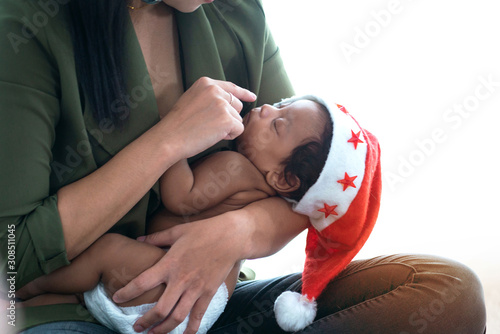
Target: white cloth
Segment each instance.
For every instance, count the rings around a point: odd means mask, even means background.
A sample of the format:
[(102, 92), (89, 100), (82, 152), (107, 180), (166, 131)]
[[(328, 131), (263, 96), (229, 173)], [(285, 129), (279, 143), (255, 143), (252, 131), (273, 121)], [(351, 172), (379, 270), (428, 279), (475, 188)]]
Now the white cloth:
[[(104, 289), (104, 285), (100, 282), (95, 288), (84, 293), (84, 298), (86, 306), (90, 313), (103, 325), (115, 331), (125, 334), (137, 334), (133, 329), (133, 325), (136, 320), (156, 305), (156, 303), (127, 307), (120, 307), (111, 300)], [(210, 303), (204, 315), (197, 333), (204, 334), (208, 331), (223, 312), (227, 303), (228, 297), (228, 291), (224, 282), (219, 288)], [(172, 331), (168, 334), (182, 334), (187, 327), (189, 316)], [(147, 333), (147, 330), (142, 333)]]

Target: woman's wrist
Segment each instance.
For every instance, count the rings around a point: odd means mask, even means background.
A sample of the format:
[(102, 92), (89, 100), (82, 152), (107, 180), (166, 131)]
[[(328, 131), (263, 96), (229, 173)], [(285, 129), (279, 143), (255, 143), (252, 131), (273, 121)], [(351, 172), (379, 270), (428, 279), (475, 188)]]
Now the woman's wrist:
[(228, 220), (231, 225), (230, 227), (233, 232), (234, 237), (238, 239), (240, 259), (253, 259), (271, 255), (273, 252), (268, 251), (274, 239), (272, 235), (274, 228), (268, 225), (272, 224), (271, 216), (267, 212), (263, 211), (257, 203), (253, 203), (241, 209), (226, 213), (231, 217)]
[(271, 197), (250, 204), (234, 213), (238, 215), (238, 221), (244, 231), (240, 233), (245, 236), (242, 248), (246, 259), (252, 259), (270, 256), (278, 251), (310, 225), (307, 217), (294, 212), (289, 204), (284, 200), (278, 197)]
[(149, 131), (153, 131), (153, 135), (157, 140), (156, 144), (159, 149), (158, 159), (159, 159), (164, 167), (164, 171), (165, 171), (184, 157), (183, 152), (183, 145), (184, 141), (182, 137), (180, 137), (179, 133), (172, 129), (172, 124), (169, 124), (168, 120), (161, 120), (156, 126)]
[(228, 224), (226, 230), (231, 232), (233, 239), (238, 239), (237, 244), (238, 246), (236, 250), (238, 255), (238, 260), (253, 258), (255, 253), (255, 247), (258, 247), (258, 242), (255, 242), (254, 238), (256, 229), (255, 221), (248, 211), (243, 209), (227, 212), (228, 219), (226, 220)]

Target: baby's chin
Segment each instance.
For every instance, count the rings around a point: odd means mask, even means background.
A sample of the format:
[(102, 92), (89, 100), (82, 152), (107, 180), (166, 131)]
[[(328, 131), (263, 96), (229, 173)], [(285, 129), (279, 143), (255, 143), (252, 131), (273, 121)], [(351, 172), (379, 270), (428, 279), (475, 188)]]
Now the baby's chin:
[(245, 155), (244, 153), (245, 149), (245, 144), (244, 146), (245, 140), (245, 130), (241, 135), (236, 138), (235, 137), (236, 151)]
[(234, 139), (236, 146), (237, 151), (240, 152), (240, 148), (242, 145), (243, 141), (242, 136), (243, 138), (244, 131), (241, 135)]

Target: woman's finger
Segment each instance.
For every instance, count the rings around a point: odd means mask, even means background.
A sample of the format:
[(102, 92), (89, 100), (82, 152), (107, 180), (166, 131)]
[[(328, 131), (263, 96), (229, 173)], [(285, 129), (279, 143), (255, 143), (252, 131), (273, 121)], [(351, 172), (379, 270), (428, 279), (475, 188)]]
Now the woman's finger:
[(169, 333), (183, 323), (188, 316), (191, 309), (194, 304), (193, 299), (187, 298), (183, 295), (179, 301), (175, 308), (168, 317), (164, 317), (165, 320), (157, 325), (151, 329), (155, 333)]
[(152, 267), (148, 269), (132, 280), (125, 286), (114, 293), (113, 298), (114, 303), (123, 303), (131, 300), (165, 282), (159, 280), (159, 278), (164, 276), (160, 271), (161, 266), (159, 265), (161, 260)]
[(243, 108), (243, 103), (230, 92), (225, 92), (228, 94), (229, 94), (228, 102), (231, 107), (235, 110), (237, 115), (241, 118), (241, 117), (239, 114)]
[[(160, 298), (155, 306), (136, 321), (134, 325), (134, 331), (143, 331), (160, 322), (167, 318), (181, 297), (182, 289), (178, 287), (174, 288), (168, 284), (163, 294)], [(156, 330), (152, 329), (151, 328), (150, 332), (157, 333), (167, 333), (174, 329), (178, 324), (166, 331), (156, 326)]]
[[(209, 304), (211, 298), (200, 297), (200, 290), (192, 286), (187, 290), (185, 291), (175, 308), (167, 318), (161, 323), (155, 326), (152, 330), (155, 333), (166, 333), (170, 332), (181, 324), (183, 328), (187, 325), (185, 333), (195, 333), (197, 332), (202, 319)], [(188, 323), (183, 323), (187, 318), (189, 315)], [(191, 324), (193, 318), (197, 319)]]
[(213, 297), (205, 295), (198, 299), (190, 312), (188, 324), (186, 330), (183, 334), (193, 334), (197, 333), (197, 332), (200, 327), (201, 322), (207, 310), (212, 298)]
[(224, 139), (227, 140), (232, 140), (234, 139), (243, 133), (244, 129), (244, 126), (242, 122), (235, 119), (233, 122), (234, 123), (232, 127), (231, 126), (231, 131), (226, 135)]
[(179, 226), (175, 226), (171, 228), (157, 232), (141, 237), (136, 240), (140, 241), (145, 242), (158, 247), (164, 247), (173, 245), (178, 238), (182, 235), (182, 229), (180, 224)]
[[(234, 107), (228, 106), (224, 110), (227, 115), (228, 113), (230, 117), (240, 123), (242, 123), (243, 119), (240, 114), (238, 110), (237, 111)], [(225, 114), (223, 119), (227, 119)], [(233, 102), (233, 104), (236, 104), (236, 102)], [(218, 110), (221, 111), (223, 110)], [(239, 101), (238, 99), (237, 101)]]
[(257, 98), (255, 94), (252, 92), (235, 84), (231, 82), (226, 81), (214, 80), (215, 83), (220, 87), (226, 91), (232, 94), (236, 98), (242, 101), (249, 102), (254, 102)]

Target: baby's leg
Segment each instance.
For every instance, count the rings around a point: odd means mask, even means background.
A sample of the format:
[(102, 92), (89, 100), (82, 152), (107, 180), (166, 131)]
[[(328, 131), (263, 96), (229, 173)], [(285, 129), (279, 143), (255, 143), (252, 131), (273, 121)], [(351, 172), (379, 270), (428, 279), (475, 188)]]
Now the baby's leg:
[[(113, 266), (107, 266), (104, 271), (101, 279), (110, 296), (123, 287), (142, 272), (151, 267), (165, 255), (165, 251), (155, 246), (145, 243), (138, 242), (131, 239), (125, 238), (122, 245), (116, 247), (118, 252), (125, 247), (130, 255), (126, 256), (120, 256), (113, 260)], [(156, 302), (160, 297), (165, 289), (165, 285), (161, 285), (126, 303), (118, 304), (121, 306), (133, 306)], [(224, 283), (226, 284), (229, 297), (231, 297), (238, 279), (241, 266), (241, 261), (237, 262), (228, 275)], [(118, 237), (123, 237), (119, 234)], [(112, 243), (117, 245), (117, 242)]]
[[(101, 280), (110, 297), (117, 291), (126, 285), (133, 279), (140, 275), (141, 273), (150, 268), (155, 264), (165, 255), (165, 251), (161, 248), (116, 234), (113, 241), (113, 250), (110, 252), (114, 255), (112, 261), (103, 268)], [(162, 284), (125, 303), (117, 304), (120, 306), (134, 306), (157, 302), (165, 289), (165, 284)]]
[(47, 294), (42, 294), (26, 300), (19, 303), (19, 307), (31, 307), (47, 305), (60, 304), (81, 304), (81, 297), (74, 294), (55, 294), (45, 293)]
[(102, 270), (102, 264), (110, 257), (106, 250), (109, 246), (107, 242), (108, 235), (105, 235), (96, 241), (86, 250), (73, 260), (69, 266), (62, 267), (51, 273), (37, 278), (20, 289), (16, 293), (17, 297), (25, 300), (45, 293), (72, 294), (81, 293), (91, 289), (96, 286), (100, 279)]
[[(109, 292), (113, 293), (145, 270), (151, 267), (165, 254), (163, 250), (151, 245), (134, 240), (118, 234), (105, 234), (100, 238), (85, 251), (72, 261), (71, 265), (59, 269), (50, 274), (38, 278), (18, 291), (17, 296), (22, 299), (27, 299), (43, 293), (70, 294), (81, 293), (93, 289), (101, 279)], [(137, 303), (129, 303), (129, 305), (137, 305), (156, 301), (158, 296), (163, 290), (165, 286), (160, 286), (133, 300)]]

